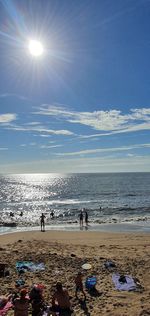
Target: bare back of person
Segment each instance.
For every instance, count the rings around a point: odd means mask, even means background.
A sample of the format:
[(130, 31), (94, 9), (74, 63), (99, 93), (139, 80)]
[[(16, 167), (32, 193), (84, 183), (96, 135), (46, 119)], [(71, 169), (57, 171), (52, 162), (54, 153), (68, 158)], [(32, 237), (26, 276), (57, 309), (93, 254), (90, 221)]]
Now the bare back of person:
[(70, 308), (70, 304), (68, 291), (66, 289), (62, 289), (62, 291), (59, 291), (55, 292), (54, 297), (55, 301), (58, 303), (59, 307), (65, 309)]
[(29, 304), (29, 300), (25, 298), (23, 299), (17, 298), (16, 300), (15, 298), (14, 305), (14, 316), (28, 316), (28, 310)]

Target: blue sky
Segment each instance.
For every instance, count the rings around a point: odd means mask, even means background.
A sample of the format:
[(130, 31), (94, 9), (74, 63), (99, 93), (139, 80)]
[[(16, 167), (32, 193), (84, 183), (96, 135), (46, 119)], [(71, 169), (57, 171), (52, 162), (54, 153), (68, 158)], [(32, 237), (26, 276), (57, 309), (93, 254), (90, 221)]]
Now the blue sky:
[[(25, 172), (109, 172), (150, 171), (150, 37), (149, 33), (150, 25), (150, 0), (35, 0), (25, 1), (0, 0), (0, 7), (0, 124), (0, 172), (24, 173)], [(28, 43), (31, 38), (42, 42), (44, 49), (44, 54), (36, 59), (29, 52)]]

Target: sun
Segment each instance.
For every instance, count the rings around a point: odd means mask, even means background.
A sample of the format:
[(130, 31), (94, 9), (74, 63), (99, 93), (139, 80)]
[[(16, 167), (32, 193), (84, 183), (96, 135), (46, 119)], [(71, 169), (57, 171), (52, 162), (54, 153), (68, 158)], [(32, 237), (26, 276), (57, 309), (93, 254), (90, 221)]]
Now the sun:
[(28, 47), (30, 54), (34, 57), (38, 57), (42, 56), (44, 52), (44, 48), (41, 42), (37, 40), (30, 40), (28, 46)]

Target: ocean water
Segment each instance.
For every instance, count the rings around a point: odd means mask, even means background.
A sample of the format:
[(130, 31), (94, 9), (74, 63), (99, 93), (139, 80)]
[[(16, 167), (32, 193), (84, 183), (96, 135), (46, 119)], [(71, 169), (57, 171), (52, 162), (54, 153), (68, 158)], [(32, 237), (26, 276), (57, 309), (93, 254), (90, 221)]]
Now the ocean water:
[[(46, 214), (46, 229), (71, 229), (79, 230), (79, 213), (84, 207), (87, 211), (89, 216), (89, 226), (84, 228), (91, 230), (113, 230), (117, 231), (124, 230), (150, 231), (150, 173), (110, 173), (105, 174), (24, 174), (0, 175), (0, 212), (1, 216), (0, 223), (0, 233), (16, 230), (25, 230), (36, 229), (39, 224), (39, 219), (42, 212)], [(18, 226), (15, 228), (3, 226), (14, 221)], [(54, 213), (54, 219), (51, 219), (50, 214), (53, 209)], [(10, 212), (14, 213), (13, 217), (10, 216)], [(24, 216), (19, 216), (22, 211)]]

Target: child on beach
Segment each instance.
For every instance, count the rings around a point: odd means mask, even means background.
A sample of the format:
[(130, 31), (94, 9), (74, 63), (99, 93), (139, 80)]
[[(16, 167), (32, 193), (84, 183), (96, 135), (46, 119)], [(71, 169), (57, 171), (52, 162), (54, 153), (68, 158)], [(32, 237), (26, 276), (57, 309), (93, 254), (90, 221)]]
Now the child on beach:
[(82, 273), (80, 272), (78, 272), (77, 277), (76, 275), (75, 282), (76, 287), (75, 294), (77, 298), (77, 292), (80, 291), (84, 294), (85, 300), (86, 298), (86, 297), (83, 287), (82, 277)]
[(27, 290), (25, 289), (21, 289), (20, 293), (20, 297), (16, 298), (13, 303), (14, 305), (14, 316), (28, 316), (29, 300), (30, 299), (26, 297), (27, 293)]

